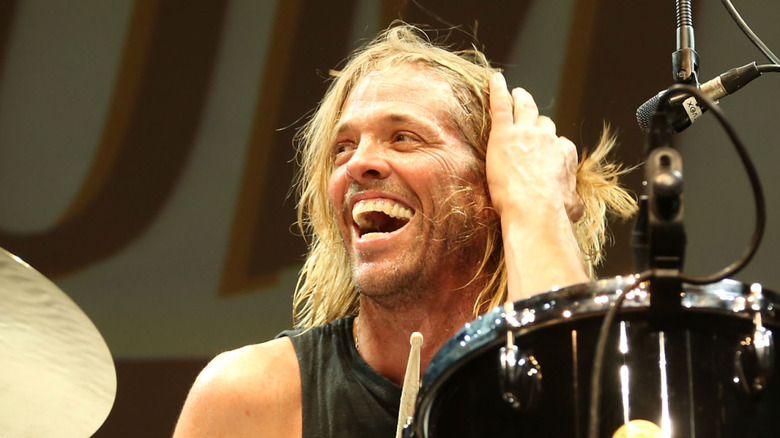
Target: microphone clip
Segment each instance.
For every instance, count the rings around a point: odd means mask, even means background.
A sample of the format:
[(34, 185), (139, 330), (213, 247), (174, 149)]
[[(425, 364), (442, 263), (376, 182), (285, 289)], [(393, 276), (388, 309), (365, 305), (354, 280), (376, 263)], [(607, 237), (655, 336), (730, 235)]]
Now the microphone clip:
[(698, 86), (699, 84), (699, 54), (692, 48), (681, 48), (672, 53), (672, 68), (673, 78), (675, 82), (689, 85)]
[(651, 309), (665, 311), (680, 308), (679, 287), (681, 283), (680, 275), (683, 265), (686, 241), (684, 225), (682, 157), (680, 153), (672, 147), (673, 126), (669, 123), (667, 112), (668, 105), (659, 105), (658, 109), (654, 112), (650, 130), (646, 139), (645, 192), (640, 202), (641, 208), (634, 232), (634, 241), (636, 260), (640, 270), (652, 270), (655, 281), (650, 283), (651, 299)]

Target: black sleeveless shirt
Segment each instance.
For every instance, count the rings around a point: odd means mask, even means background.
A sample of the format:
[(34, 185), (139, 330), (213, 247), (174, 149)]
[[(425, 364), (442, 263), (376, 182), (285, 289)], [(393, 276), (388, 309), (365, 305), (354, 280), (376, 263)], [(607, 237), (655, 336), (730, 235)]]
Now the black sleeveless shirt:
[(394, 438), (401, 394), (401, 387), (375, 372), (359, 355), (355, 347), (352, 331), (354, 317), (347, 317), (302, 333), (298, 331), (284, 331), (279, 336), (290, 336), (299, 362), (302, 387), (303, 438), (319, 438), (336, 437), (341, 438), (364, 437)]

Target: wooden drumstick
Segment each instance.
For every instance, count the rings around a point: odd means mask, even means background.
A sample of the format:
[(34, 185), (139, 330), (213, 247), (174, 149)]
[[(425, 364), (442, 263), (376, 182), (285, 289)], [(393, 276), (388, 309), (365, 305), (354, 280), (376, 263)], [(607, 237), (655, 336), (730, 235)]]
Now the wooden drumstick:
[(418, 332), (413, 332), (410, 338), (411, 347), (409, 356), (402, 390), (396, 434), (396, 438), (401, 438), (404, 426), (412, 417), (414, 413), (416, 398), (419, 390), (420, 382), (420, 361), (421, 347), (423, 343), (423, 335)]

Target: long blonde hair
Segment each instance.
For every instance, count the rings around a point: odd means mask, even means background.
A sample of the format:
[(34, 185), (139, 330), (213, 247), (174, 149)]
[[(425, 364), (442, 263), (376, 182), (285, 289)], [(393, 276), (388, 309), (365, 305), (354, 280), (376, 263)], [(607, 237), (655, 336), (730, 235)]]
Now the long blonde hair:
[[(334, 73), (334, 79), (316, 111), (296, 136), (300, 163), (297, 185), (300, 196), (298, 206), (298, 224), (309, 245), (309, 251), (298, 281), (294, 297), (294, 318), (297, 327), (308, 328), (356, 313), (359, 307), (358, 292), (352, 278), (349, 263), (336, 220), (336, 214), (328, 198), (328, 181), (333, 169), (328, 145), (333, 141), (334, 129), (349, 93), (360, 80), (373, 71), (402, 64), (411, 64), (425, 67), (438, 74), (450, 84), (458, 105), (451, 109), (453, 120), (464, 138), (474, 149), (476, 172), (484, 179), (487, 142), (491, 124), (489, 109), (488, 77), (495, 71), (481, 51), (474, 49), (454, 52), (432, 43), (423, 31), (411, 25), (398, 23), (385, 31), (364, 47), (355, 52), (340, 72)], [(577, 190), (585, 205), (584, 216), (572, 225), (580, 247), (583, 265), (593, 279), (595, 266), (602, 260), (607, 228), (607, 213), (629, 218), (636, 209), (636, 201), (617, 183), (622, 168), (606, 160), (616, 141), (605, 130), (598, 145), (590, 154), (584, 154), (577, 168)], [(475, 316), (506, 301), (507, 277), (499, 224), (496, 220), (487, 229), (487, 244), (476, 276), (485, 277), (484, 286), (474, 305)]]

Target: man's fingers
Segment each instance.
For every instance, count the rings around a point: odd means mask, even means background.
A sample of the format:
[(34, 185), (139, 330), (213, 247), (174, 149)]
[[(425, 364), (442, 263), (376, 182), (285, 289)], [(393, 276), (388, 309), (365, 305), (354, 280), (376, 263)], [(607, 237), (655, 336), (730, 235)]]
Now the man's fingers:
[(498, 72), (492, 74), (489, 80), (490, 102), (490, 107), (493, 126), (511, 125), (513, 121), (512, 107), (513, 109), (512, 97), (509, 92), (507, 86), (506, 81), (502, 73)]
[(537, 127), (543, 130), (550, 133), (555, 134), (557, 129), (555, 123), (549, 117), (541, 115), (543, 116), (539, 116), (535, 123)]
[(538, 108), (533, 98), (530, 93), (520, 87), (512, 89), (512, 94), (514, 109), (514, 123), (519, 124), (531, 125), (536, 124), (539, 115)]
[[(489, 82), (490, 92), (490, 108), (494, 125), (510, 125), (513, 123), (527, 125), (539, 125), (539, 113), (538, 108), (531, 94), (521, 88), (515, 88), (509, 93), (504, 75), (498, 72), (491, 75)], [(553, 125), (551, 120), (547, 119), (540, 122), (547, 127), (549, 123)]]

